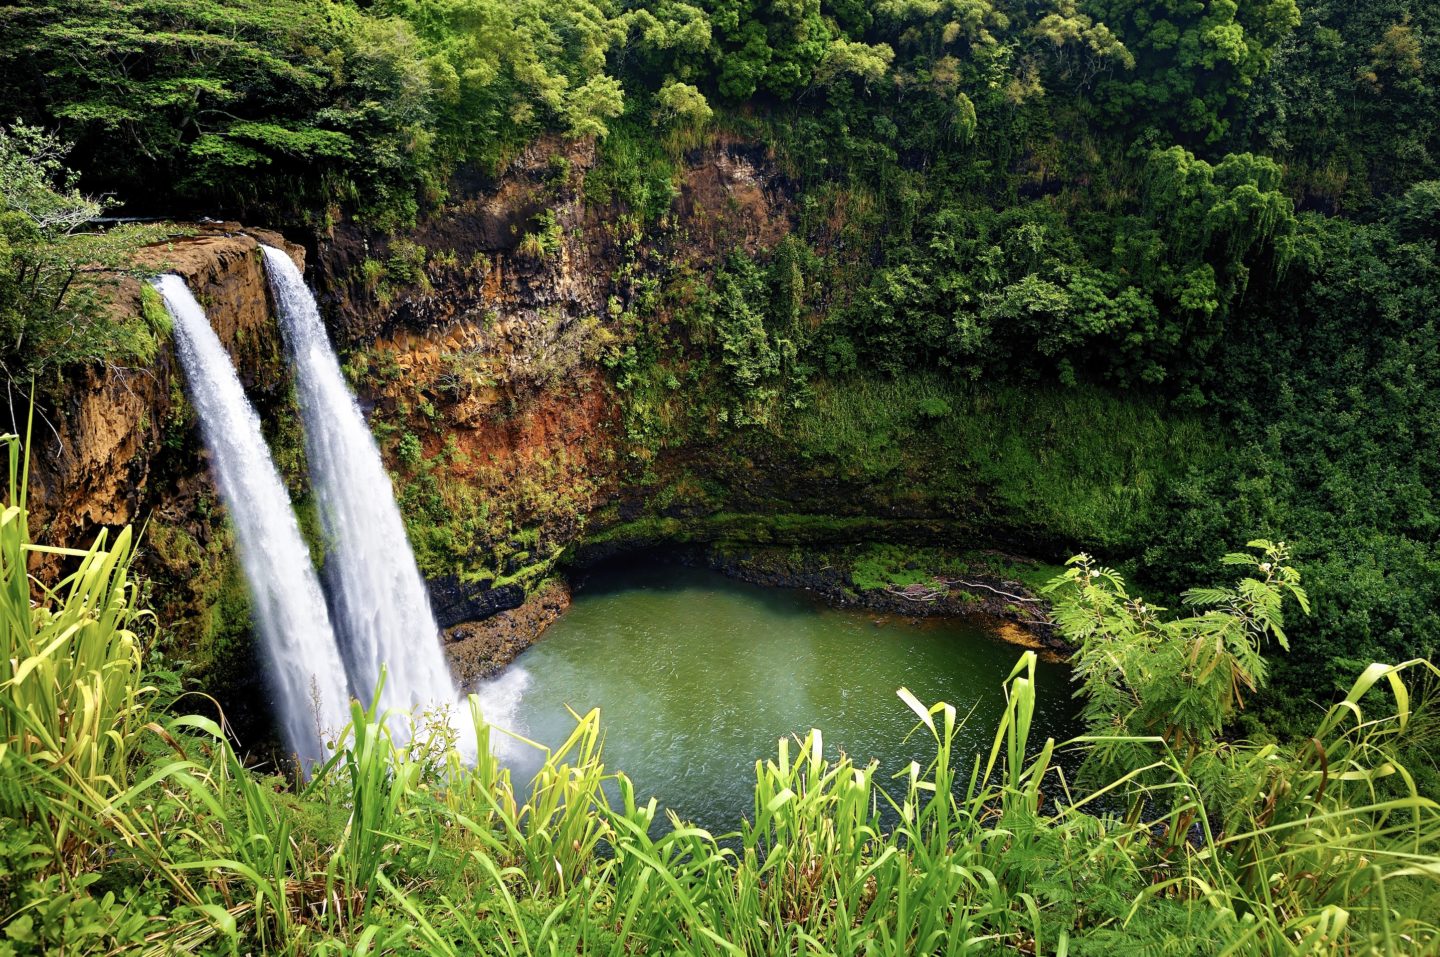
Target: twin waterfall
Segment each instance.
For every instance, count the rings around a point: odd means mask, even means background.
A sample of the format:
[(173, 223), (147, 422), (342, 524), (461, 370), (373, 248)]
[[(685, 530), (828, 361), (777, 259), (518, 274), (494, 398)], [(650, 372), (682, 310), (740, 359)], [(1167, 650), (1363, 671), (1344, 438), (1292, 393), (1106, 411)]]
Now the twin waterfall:
[[(325, 757), (324, 743), (348, 724), (351, 694), (369, 705), (379, 685), (381, 710), (410, 715), (458, 703), (459, 695), (448, 670), (424, 584), (416, 565), (379, 451), (343, 377), (314, 300), (293, 260), (280, 250), (262, 246), (270, 286), (295, 374), (311, 480), (316, 494), (326, 549), (323, 592), (285, 489), (261, 434), (258, 416), (246, 398), (233, 365), (196, 300), (180, 277), (166, 274), (156, 284), (174, 320), (177, 350), (211, 457), (217, 485), (232, 518), (239, 555), (255, 601), (255, 620), (286, 741), (305, 767)], [(391, 724), (400, 737), (408, 732), (408, 722)]]
[(252, 592), (256, 630), (264, 647), (279, 720), (290, 746), (305, 766), (324, 757), (323, 735), (341, 730), (348, 721), (349, 689), (322, 592), (286, 491), (262, 435), (258, 416), (246, 397), (233, 364), (191, 291), (179, 276), (165, 274), (156, 284), (174, 321), (176, 351), (187, 376), (189, 390), (211, 458), (217, 487), (231, 515), (240, 560)]

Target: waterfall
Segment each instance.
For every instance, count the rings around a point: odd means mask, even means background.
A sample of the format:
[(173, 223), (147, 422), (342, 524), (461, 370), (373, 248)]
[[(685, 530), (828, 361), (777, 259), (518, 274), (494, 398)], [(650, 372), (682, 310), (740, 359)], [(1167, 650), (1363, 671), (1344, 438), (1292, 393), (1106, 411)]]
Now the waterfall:
[(369, 700), (383, 665), (387, 674), (380, 701), (383, 708), (413, 713), (424, 707), (456, 705), (459, 696), (449, 671), (425, 585), (416, 565), (389, 478), (367, 424), (344, 379), (315, 302), (294, 262), (282, 251), (265, 246), (266, 271), (294, 366), (310, 471), (328, 547), (324, 573), (351, 680), (358, 693)]
[(306, 766), (324, 757), (323, 737), (337, 733), (348, 723), (349, 690), (321, 589), (287, 494), (262, 435), (259, 418), (246, 397), (233, 364), (202, 309), (181, 277), (166, 274), (155, 282), (173, 319), (176, 348), (206, 443), (219, 492), (230, 513), (240, 559), (253, 597), (254, 617), (287, 743)]

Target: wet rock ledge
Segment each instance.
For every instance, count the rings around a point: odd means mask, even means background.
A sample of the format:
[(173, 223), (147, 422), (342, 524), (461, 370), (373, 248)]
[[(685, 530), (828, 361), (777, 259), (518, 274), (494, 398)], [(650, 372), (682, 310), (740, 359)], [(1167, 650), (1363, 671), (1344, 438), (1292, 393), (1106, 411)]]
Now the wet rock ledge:
[(463, 686), (491, 677), (515, 659), (525, 648), (534, 643), (553, 622), (569, 607), (571, 596), (569, 585), (561, 579), (549, 579), (519, 605), (500, 610), (482, 619), (453, 624), (443, 630), (444, 646), (455, 679)]

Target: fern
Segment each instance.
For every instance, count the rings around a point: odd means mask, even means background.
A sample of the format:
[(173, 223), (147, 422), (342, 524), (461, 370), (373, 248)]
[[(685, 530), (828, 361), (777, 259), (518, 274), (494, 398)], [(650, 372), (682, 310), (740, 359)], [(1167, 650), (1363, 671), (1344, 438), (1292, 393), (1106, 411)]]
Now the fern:
[(1133, 739), (1150, 736), (1170, 744), (1187, 769), (1215, 743), (1223, 727), (1244, 705), (1245, 697), (1264, 687), (1267, 671), (1261, 648), (1270, 639), (1289, 649), (1282, 625), (1287, 596), (1307, 608), (1298, 572), (1286, 564), (1289, 555), (1284, 545), (1261, 540), (1249, 543), (1259, 553), (1230, 553), (1221, 562), (1254, 570), (1230, 588), (1196, 588), (1183, 593), (1186, 605), (1203, 611), (1186, 616), (1167, 618), (1164, 610), (1126, 592), (1123, 578), (1084, 554), (1071, 559), (1067, 571), (1045, 587), (1055, 597), (1055, 619), (1061, 631), (1079, 646), (1073, 670), (1085, 700), (1083, 716), (1092, 734), (1133, 740), (1096, 742), (1087, 762), (1109, 774), (1139, 771), (1154, 763), (1154, 753)]

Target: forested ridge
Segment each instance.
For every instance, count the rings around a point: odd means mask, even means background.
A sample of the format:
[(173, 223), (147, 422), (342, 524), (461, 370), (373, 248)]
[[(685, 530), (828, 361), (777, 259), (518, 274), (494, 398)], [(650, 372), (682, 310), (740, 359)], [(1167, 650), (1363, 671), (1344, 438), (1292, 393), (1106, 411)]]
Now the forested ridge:
[[(8, 386), (44, 403), (82, 363), (144, 367), (169, 331), (158, 307), (122, 323), (104, 308), (104, 288), (137, 248), (164, 235), (149, 219), (236, 218), (311, 244), (344, 226), (384, 249), (355, 280), (382, 304), (454, 266), (454, 254), (407, 238), (540, 143), (595, 143), (582, 192), (626, 257), (609, 308), (574, 351), (612, 383), (636, 487), (653, 481), (666, 455), (699, 447), (718, 468), (770, 455), (902, 498), (925, 495), (1052, 562), (1086, 551), (1057, 594), (1057, 628), (1076, 645), (1090, 729), (1133, 738), (1087, 763), (1088, 783), (1135, 775), (1122, 816), (1133, 827), (1159, 805), (1171, 815), (1146, 867), (1188, 857), (1174, 834), (1211, 827), (1243, 844), (1224, 920), (1163, 909), (1145, 934), (1121, 920), (1137, 893), (1168, 906), (1217, 874), (1126, 874), (1129, 835), (1066, 874), (1120, 889), (1094, 909), (1050, 885), (1018, 931), (1008, 902), (1055, 859), (1094, 838), (1087, 813), (1050, 819), (1010, 872), (986, 857), (996, 901), (972, 938), (1025, 951), (1100, 952), (1123, 941), (1229, 934), (1266, 953), (1332, 947), (1348, 931), (1333, 913), (1371, 890), (1314, 877), (1360, 845), (1295, 852), (1269, 827), (1364, 804), (1378, 834), (1409, 813), (1411, 853), (1436, 853), (1427, 813), (1387, 801), (1440, 793), (1432, 730), (1370, 665), (1436, 658), (1440, 616), (1440, 5), (1412, 0), (233, 0), (13, 0), (0, 6), (0, 356)], [(713, 881), (725, 853), (684, 832), (661, 852), (631, 833), (644, 807), (581, 823), (556, 805), (526, 833), (501, 797), (490, 813), (513, 826), (495, 860), (514, 862), (540, 903), (598, 901), (576, 879), (602, 831), (638, 842), (606, 865), (657, 916), (649, 941), (738, 931), (757, 911), (708, 912), (656, 901), (624, 861), (688, 860), (686, 892)], [(673, 252), (687, 241), (677, 206), (686, 159), (719, 142), (757, 151), (775, 170), (792, 228), (768, 249), (728, 251), (703, 275)], [(424, 401), (379, 426), (423, 570), (449, 573), (487, 547), (487, 505), (443, 489), (410, 419), (444, 425)], [(914, 825), (907, 853), (975, 841), (990, 805), (1033, 819), (1043, 768), (1026, 777), (1023, 741), (1002, 781), (981, 780), (964, 818)], [(1129, 595), (1126, 583), (1168, 606), (1217, 605), (1238, 622), (1199, 700), (1169, 696), (1205, 615), (1180, 620)], [(863, 952), (826, 906), (869, 906), (879, 863), (854, 847), (859, 897), (773, 901), (755, 884), (768, 916), (803, 914), (814, 952)], [(433, 755), (410, 755), (405, 789), (407, 853), (418, 854), (424, 828), (475, 824), (408, 801), (421, 780), (505, 794), (498, 769), (467, 779)], [(1366, 725), (1339, 731), (1358, 675), (1394, 698), (1401, 728), (1380, 744)], [(248, 934), (301, 948), (279, 889), (257, 894)], [(779, 786), (818, 802), (796, 835), (851, 799), (819, 769), (806, 792), (782, 756)], [(561, 248), (563, 228), (547, 209), (515, 236), (515, 255), (541, 263)], [(512, 899), (480, 917), (526, 928), (499, 952), (525, 952), (547, 913)], [(343, 879), (391, 908), (372, 923), (389, 935), (406, 899), (374, 868)], [(1351, 795), (1277, 784), (1349, 759)], [(618, 906), (575, 940), (623, 949), (630, 920)], [(1289, 906), (1329, 916), (1272, 935), (1253, 915)], [(323, 932), (363, 950), (364, 902)], [(169, 864), (169, 885), (200, 923), (209, 899)], [(1109, 673), (1094, 633), (1124, 646), (1129, 677)], [(1354, 953), (1398, 944), (1358, 916)], [(1266, 597), (1232, 580), (1247, 541)], [(540, 844), (578, 842), (553, 884)], [(383, 376), (367, 343), (353, 343), (352, 374)], [(1436, 686), (1419, 665), (1404, 674), (1416, 702), (1428, 702)], [(455, 927), (416, 932), (438, 954), (462, 939)], [(1173, 745), (1172, 765), (1146, 765), (1147, 735)], [(340, 769), (361, 756), (347, 751), (306, 795), (339, 786)], [(346, 867), (379, 852), (348, 832)], [(571, 165), (556, 147), (548, 175), (568, 183)], [(1078, 460), (1100, 481), (1087, 490), (1067, 471)], [(1405, 913), (1435, 898), (1406, 885)], [(535, 544), (513, 528), (506, 560)], [(1236, 847), (1204, 836), (1213, 863)], [(357, 712), (356, 743), (379, 727)], [(570, 795), (600, 801), (588, 777)], [(1411, 926), (1417, 954), (1436, 939)], [(1405, 774), (1370, 775), (1392, 758)]]
[[(1437, 622), (1434, 397), (1438, 183), (1435, 12), (1424, 5), (1267, 2), (613, 4), (446, 2), (22, 3), (4, 8), (3, 75), (16, 121), (56, 133), (84, 194), (119, 202), (113, 213), (228, 215), (320, 229), (344, 216), (387, 232), (442, 204), (457, 169), (487, 176), (542, 132), (599, 139), (603, 165), (586, 180), (587, 197), (624, 210), (616, 224), (643, 245), (665, 229), (677, 155), (721, 129), (769, 146), (794, 181), (799, 230), (758, 263), (738, 256), (710, 278), (694, 338), (713, 343), (737, 424), (785, 431), (784, 411), (805, 404), (812, 381), (938, 373), (953, 382), (1103, 389), (1212, 422), (1215, 447), (1168, 481), (1144, 522), (1059, 536), (1067, 547), (1098, 547), (1166, 590), (1205, 574), (1219, 546), (1258, 535), (1289, 535), (1319, 601), (1296, 655), (1338, 688), (1358, 661), (1433, 651)], [(7, 305), (7, 370), (44, 362), (45, 308)], [(46, 239), (18, 225), (7, 232), (25, 288), (25, 255), (44, 260)], [(663, 362), (664, 341), (621, 362)], [(543, 255), (546, 226), (526, 238)]]

